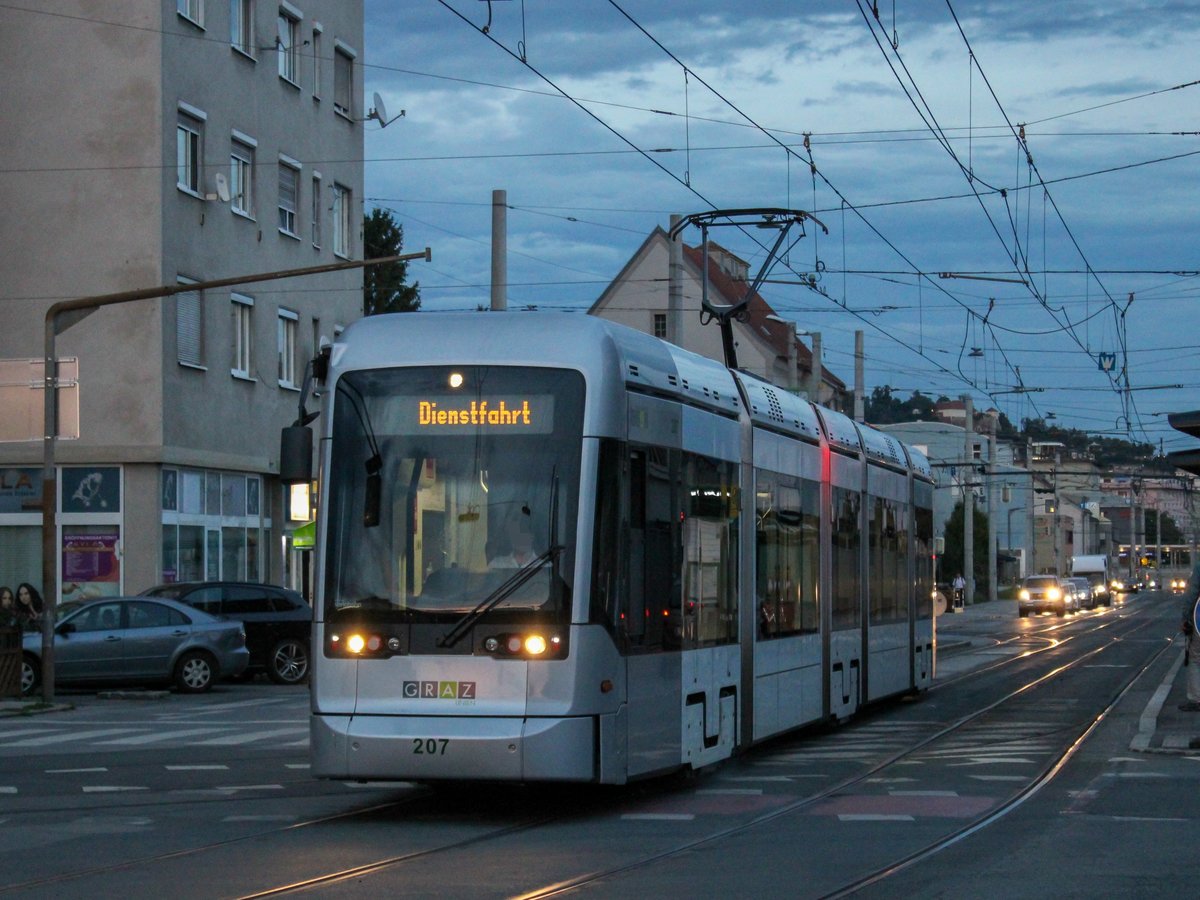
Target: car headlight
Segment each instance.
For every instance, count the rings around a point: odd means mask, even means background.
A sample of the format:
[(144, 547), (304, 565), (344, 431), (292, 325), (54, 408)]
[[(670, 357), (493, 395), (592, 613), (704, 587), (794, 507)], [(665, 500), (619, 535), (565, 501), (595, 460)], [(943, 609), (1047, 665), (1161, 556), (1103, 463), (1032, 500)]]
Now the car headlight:
[(1056, 588), (1051, 588), (1047, 590), (1047, 599), (1052, 600), (1056, 600), (1061, 599), (1062, 595), (1061, 591)]
[(1021, 589), (1019, 592), (1019, 599), (1026, 601), (1030, 599), (1029, 591), (1025, 589)]

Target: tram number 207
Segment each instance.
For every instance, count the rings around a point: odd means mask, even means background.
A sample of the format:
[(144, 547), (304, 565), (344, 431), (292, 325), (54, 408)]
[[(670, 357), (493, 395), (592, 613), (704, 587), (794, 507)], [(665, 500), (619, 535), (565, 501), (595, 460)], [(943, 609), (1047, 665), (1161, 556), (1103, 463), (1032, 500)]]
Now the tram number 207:
[(412, 753), (415, 755), (444, 755), (450, 739), (418, 738), (412, 740)]

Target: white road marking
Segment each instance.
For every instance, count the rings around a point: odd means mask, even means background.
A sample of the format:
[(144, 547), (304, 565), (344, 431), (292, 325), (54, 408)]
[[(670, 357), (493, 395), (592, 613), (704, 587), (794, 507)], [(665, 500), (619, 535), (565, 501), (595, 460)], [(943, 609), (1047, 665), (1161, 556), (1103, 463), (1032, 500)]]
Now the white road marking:
[(219, 770), (228, 770), (229, 766), (222, 764), (193, 764), (191, 765), (183, 764), (177, 765), (165, 765), (164, 768), (169, 771), (196, 771)]
[(150, 788), (143, 786), (119, 786), (95, 785), (93, 786), (84, 786), (81, 790), (85, 793), (108, 793), (123, 792), (144, 791)]
[(246, 734), (229, 735), (196, 743), (202, 746), (225, 746), (240, 745), (271, 737), (295, 734), (299, 729), (293, 727), (287, 728), (253, 732)]
[(212, 728), (200, 728), (177, 731), (172, 731), (144, 734), (97, 742), (101, 746), (133, 746), (168, 741), (198, 734), (211, 734)]
[(103, 773), (108, 771), (108, 767), (89, 767), (85, 768), (52, 769), (44, 770), (46, 774), (64, 774), (87, 773)]
[(93, 738), (121, 734), (128, 734), (131, 729), (127, 727), (123, 728), (106, 729), (80, 732), (61, 732), (37, 738), (32, 738), (4, 744), (5, 747), (30, 747), (47, 746), (51, 744), (82, 741)]
[(621, 820), (646, 821), (692, 821), (695, 817), (691, 814), (647, 814), (622, 814)]

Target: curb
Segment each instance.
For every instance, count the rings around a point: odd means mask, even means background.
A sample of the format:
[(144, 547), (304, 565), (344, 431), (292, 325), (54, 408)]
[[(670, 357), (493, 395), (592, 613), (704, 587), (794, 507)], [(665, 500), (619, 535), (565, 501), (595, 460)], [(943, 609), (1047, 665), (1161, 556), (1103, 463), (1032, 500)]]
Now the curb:
[(15, 700), (9, 701), (0, 701), (0, 718), (37, 715), (46, 713), (68, 711), (75, 709), (74, 704), (62, 704), (58, 703), (46, 705), (39, 701), (31, 702)]

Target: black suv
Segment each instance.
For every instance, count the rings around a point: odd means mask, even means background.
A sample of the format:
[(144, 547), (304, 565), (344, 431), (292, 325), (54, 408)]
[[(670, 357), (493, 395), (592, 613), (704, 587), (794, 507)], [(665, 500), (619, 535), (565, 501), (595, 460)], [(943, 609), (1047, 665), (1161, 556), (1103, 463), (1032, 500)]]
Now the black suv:
[(192, 582), (163, 584), (144, 591), (142, 595), (172, 598), (209, 613), (240, 621), (244, 624), (250, 657), (248, 672), (264, 671), (275, 683), (291, 685), (303, 682), (309, 674), (312, 609), (296, 591), (273, 585), (237, 582)]

